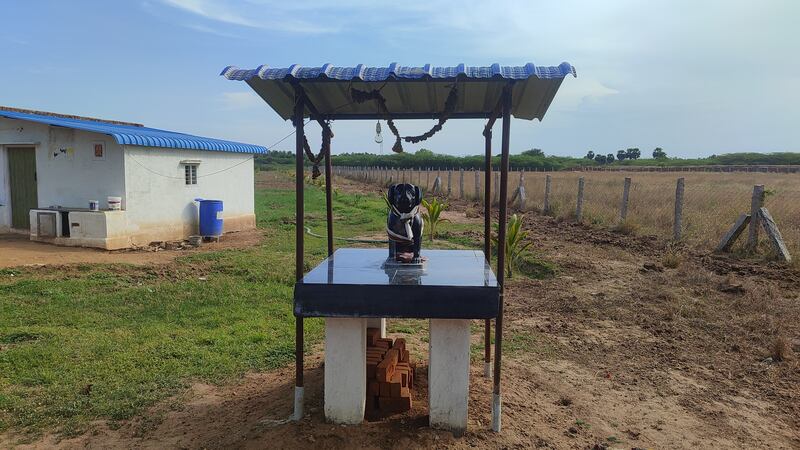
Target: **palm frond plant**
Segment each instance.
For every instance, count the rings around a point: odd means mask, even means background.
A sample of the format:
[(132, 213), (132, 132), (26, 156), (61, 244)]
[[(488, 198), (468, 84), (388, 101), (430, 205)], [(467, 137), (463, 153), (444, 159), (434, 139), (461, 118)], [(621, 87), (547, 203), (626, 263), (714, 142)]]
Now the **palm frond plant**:
[[(531, 244), (531, 242), (524, 242), (529, 232), (522, 229), (522, 224), (524, 216), (513, 214), (509, 220), (507, 226), (505, 243), (506, 267), (506, 273), (508, 278), (512, 278), (513, 274), (513, 269), (517, 268), (520, 257)], [(499, 248), (497, 233), (492, 239), (495, 247)], [(499, 228), (498, 224), (495, 228)]]
[(431, 241), (436, 238), (438, 225), (444, 222), (449, 222), (449, 220), (441, 217), (442, 212), (449, 206), (446, 203), (440, 202), (435, 198), (430, 202), (424, 199), (422, 200), (422, 204), (426, 211), (427, 212), (422, 212), (422, 216), (425, 222), (427, 223), (429, 231), (429, 238)]

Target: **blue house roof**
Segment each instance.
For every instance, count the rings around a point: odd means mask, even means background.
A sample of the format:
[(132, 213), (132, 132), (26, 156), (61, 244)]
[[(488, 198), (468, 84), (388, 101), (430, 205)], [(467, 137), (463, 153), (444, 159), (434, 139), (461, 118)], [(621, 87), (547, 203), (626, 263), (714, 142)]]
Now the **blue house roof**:
[(109, 135), (115, 139), (118, 144), (153, 147), (217, 151), (228, 152), (262, 154), (267, 152), (266, 148), (261, 146), (209, 138), (118, 122), (104, 121), (98, 119), (80, 118), (61, 115), (55, 115), (0, 109), (0, 117), (34, 122)]
[[(355, 103), (350, 97), (350, 87), (362, 90), (380, 90), (390, 114), (394, 119), (437, 118), (443, 109), (445, 100), (454, 82), (459, 85), (459, 101), (450, 118), (487, 118), (497, 103), (503, 87), (512, 82), (512, 114), (517, 118), (542, 120), (565, 76), (577, 76), (574, 67), (565, 62), (557, 66), (537, 66), (531, 63), (520, 66), (502, 66), (498, 64), (487, 66), (468, 66), (461, 64), (454, 66), (435, 67), (428, 64), (421, 66), (402, 66), (396, 63), (381, 67), (367, 67), (362, 64), (352, 67), (340, 67), (327, 64), (317, 67), (303, 67), (296, 64), (286, 68), (270, 68), (264, 65), (251, 69), (241, 69), (231, 66), (225, 68), (220, 74), (229, 80), (244, 81), (257, 93), (284, 119), (289, 119), (293, 113), (294, 103), (293, 84), (300, 83), (309, 99), (323, 117), (331, 119), (382, 119), (385, 115), (373, 102)], [(305, 117), (310, 113), (307, 108)]]

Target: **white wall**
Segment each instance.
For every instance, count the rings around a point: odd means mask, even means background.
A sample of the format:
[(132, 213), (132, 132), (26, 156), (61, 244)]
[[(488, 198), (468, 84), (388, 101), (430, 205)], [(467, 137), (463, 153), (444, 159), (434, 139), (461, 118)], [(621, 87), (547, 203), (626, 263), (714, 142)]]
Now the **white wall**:
[[(106, 207), (106, 196), (123, 196), (125, 191), (125, 183), (123, 166), (124, 162), (122, 147), (110, 136), (59, 127), (51, 127), (44, 124), (0, 118), (0, 145), (13, 146), (17, 144), (35, 144), (37, 177), (38, 207), (46, 207), (54, 205), (87, 208), (89, 200), (99, 200), (101, 208)], [(99, 142), (105, 145), (105, 158), (100, 160), (94, 158), (94, 144)], [(7, 157), (2, 156), (0, 175), (7, 173), (8, 167)], [(5, 195), (0, 191), (0, 198), (7, 200), (10, 193), (6, 191)]]
[[(231, 231), (251, 228), (255, 225), (254, 206), (254, 167), (252, 154), (195, 150), (157, 148), (133, 146), (125, 146), (126, 206), (130, 235), (140, 234), (137, 244), (145, 244), (148, 239), (157, 240), (176, 239), (197, 233), (197, 205), (194, 198), (216, 199), (224, 202), (222, 217), (225, 221), (224, 231)], [(194, 185), (185, 185), (184, 168), (181, 162), (186, 160), (199, 161), (198, 172), (198, 183)]]

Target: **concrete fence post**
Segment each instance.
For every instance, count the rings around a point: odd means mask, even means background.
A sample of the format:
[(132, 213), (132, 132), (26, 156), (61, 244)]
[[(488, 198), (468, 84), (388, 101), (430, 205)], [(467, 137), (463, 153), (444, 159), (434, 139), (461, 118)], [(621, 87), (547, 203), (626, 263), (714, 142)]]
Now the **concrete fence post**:
[[(474, 191), (476, 201), (481, 199), (480, 175), (480, 174), (478, 170), (474, 170), (475, 188), (475, 193)], [(485, 200), (489, 201), (489, 198)]]
[(673, 238), (677, 241), (681, 239), (682, 235), (682, 222), (683, 210), (684, 196), (685, 180), (683, 176), (677, 179), (675, 199), (674, 219), (673, 228)]
[(519, 200), (519, 209), (524, 212), (526, 207), (526, 195), (524, 183), (524, 178), (525, 168), (520, 169), (519, 180), (518, 190)]
[(493, 203), (498, 204), (499, 204), (500, 199), (499, 198), (500, 177), (500, 173), (496, 171), (494, 174), (494, 184), (493, 199)]
[(452, 173), (452, 169), (448, 169), (447, 182), (447, 197), (450, 197), (452, 191), (451, 190)]
[(464, 169), (460, 167), (459, 172), (459, 197), (460, 199), (464, 199)]
[(629, 196), (631, 183), (631, 178), (627, 176), (624, 180), (624, 184), (623, 195), (620, 210), (620, 220), (624, 222), (626, 220), (627, 216), (629, 200)]
[(426, 189), (430, 189), (430, 175), (431, 169), (429, 166), (426, 171)]
[(765, 194), (764, 185), (754, 185), (751, 201), (751, 218), (749, 226), (749, 231), (747, 244), (747, 248), (750, 250), (755, 250), (758, 240), (758, 231), (760, 224), (759, 210), (764, 204)]
[(544, 213), (547, 214), (550, 212), (550, 200), (551, 188), (552, 180), (551, 175), (547, 174), (545, 181), (545, 192), (543, 208)]
[(580, 223), (582, 222), (583, 212), (584, 193), (585, 181), (584, 177), (580, 177), (578, 180), (578, 189), (576, 207), (576, 222)]

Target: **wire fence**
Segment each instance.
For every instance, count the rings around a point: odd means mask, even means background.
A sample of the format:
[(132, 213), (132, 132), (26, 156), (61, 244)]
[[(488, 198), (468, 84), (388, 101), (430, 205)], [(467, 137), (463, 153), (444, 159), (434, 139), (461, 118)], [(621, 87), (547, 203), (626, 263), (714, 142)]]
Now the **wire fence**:
[[(523, 212), (534, 212), (574, 221), (578, 219), (583, 223), (603, 228), (615, 228), (627, 232), (680, 240), (703, 248), (714, 249), (741, 215), (751, 213), (754, 186), (763, 184), (765, 192), (763, 205), (773, 217), (791, 254), (800, 255), (800, 176), (795, 173), (777, 172), (644, 172), (632, 173), (599, 171), (585, 172), (525, 172), (511, 171), (508, 178), (510, 207)], [(485, 173), (477, 170), (443, 170), (346, 167), (335, 167), (336, 175), (383, 186), (401, 181), (421, 186), (428, 196), (434, 195), (477, 202), (483, 202)], [(499, 172), (492, 173), (492, 203), (499, 201)], [(677, 199), (678, 179), (683, 179), (682, 198)], [(583, 181), (582, 206), (579, 211), (579, 185)], [(623, 202), (626, 180), (629, 179), (627, 202)], [(676, 218), (676, 202), (680, 207), (680, 217)], [(769, 248), (769, 243), (763, 241), (762, 246)]]

